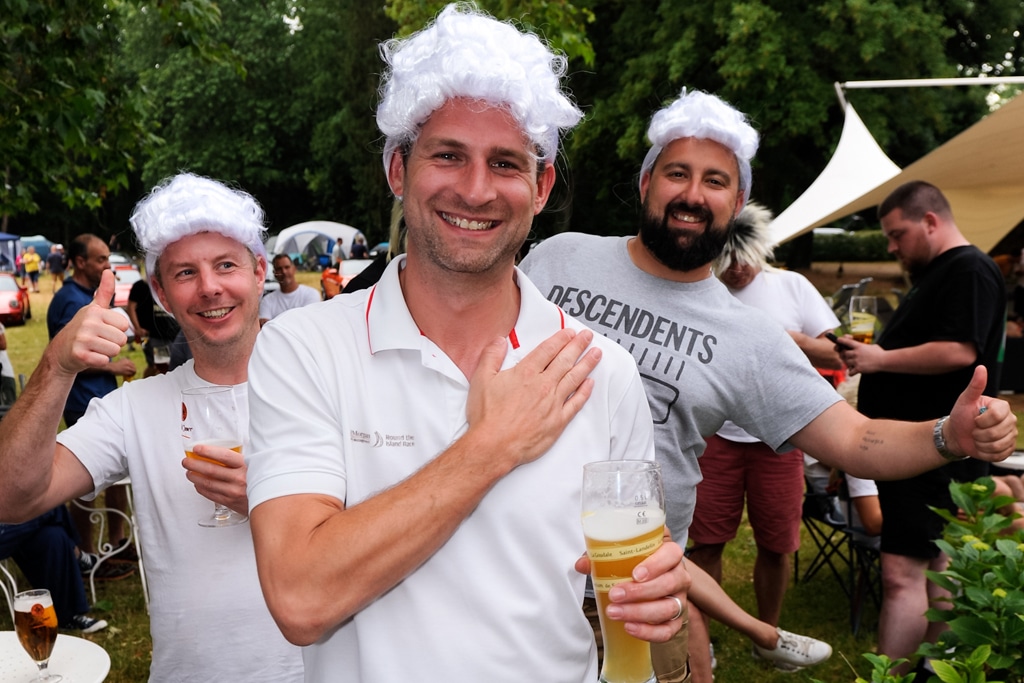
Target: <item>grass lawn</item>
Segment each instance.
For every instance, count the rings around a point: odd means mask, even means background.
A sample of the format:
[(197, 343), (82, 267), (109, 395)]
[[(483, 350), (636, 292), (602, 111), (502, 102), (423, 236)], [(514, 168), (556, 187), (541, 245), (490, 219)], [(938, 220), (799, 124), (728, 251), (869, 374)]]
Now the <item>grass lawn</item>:
[[(811, 582), (792, 585), (787, 593), (781, 626), (788, 630), (821, 638), (832, 644), (835, 652), (831, 660), (811, 670), (792, 674), (783, 674), (751, 658), (750, 643), (745, 638), (717, 624), (712, 625), (712, 636), (719, 665), (715, 675), (717, 683), (762, 682), (804, 682), (814, 678), (835, 683), (854, 681), (855, 675), (846, 660), (853, 664), (860, 675), (868, 674), (869, 668), (859, 655), (875, 647), (877, 612), (869, 602), (865, 610), (860, 635), (855, 639), (850, 632), (847, 600), (830, 574), (823, 570)], [(110, 683), (135, 683), (146, 680), (151, 649), (146, 612), (138, 575), (123, 580), (99, 585), (95, 613), (110, 622), (110, 628), (86, 638), (102, 645), (112, 656)], [(31, 374), (47, 342), (45, 315), (50, 298), (49, 280), (40, 284), (44, 292), (32, 295), (33, 318), (25, 327), (7, 328), (8, 350), (16, 373)], [(755, 548), (749, 528), (744, 525), (738, 538), (727, 546), (724, 564), (724, 584), (728, 593), (748, 611), (756, 612), (751, 576)], [(831, 265), (821, 269), (821, 291), (828, 293), (835, 290), (834, 281), (855, 281), (863, 276), (858, 264), (846, 264), (843, 278), (839, 278)], [(878, 294), (886, 293), (889, 286), (899, 286), (899, 276), (888, 272), (878, 276)], [(318, 273), (300, 273), (298, 280), (319, 290)], [(813, 547), (805, 536), (801, 566), (805, 565), (813, 554)], [(8, 611), (0, 612), (0, 630), (12, 629)], [(129, 352), (141, 372), (144, 367), (141, 351)], [(1024, 448), (1024, 436), (1018, 440), (1018, 448)]]

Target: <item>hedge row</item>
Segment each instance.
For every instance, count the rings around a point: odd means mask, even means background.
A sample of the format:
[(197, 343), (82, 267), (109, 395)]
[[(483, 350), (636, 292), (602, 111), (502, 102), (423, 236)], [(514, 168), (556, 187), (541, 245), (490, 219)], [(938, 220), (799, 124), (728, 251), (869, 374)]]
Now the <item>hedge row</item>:
[[(861, 262), (888, 261), (894, 259), (887, 251), (887, 240), (880, 230), (863, 230), (839, 235), (815, 235), (813, 238), (812, 261)], [(775, 247), (775, 260), (782, 262), (787, 260), (792, 243), (786, 243)]]

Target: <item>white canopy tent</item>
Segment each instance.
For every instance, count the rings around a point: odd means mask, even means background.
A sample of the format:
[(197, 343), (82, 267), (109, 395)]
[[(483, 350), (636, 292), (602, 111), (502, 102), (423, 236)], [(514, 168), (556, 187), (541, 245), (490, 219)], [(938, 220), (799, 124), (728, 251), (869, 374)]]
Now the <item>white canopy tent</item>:
[(14, 271), (16, 257), (21, 248), (20, 236), (6, 233), (0, 233), (0, 271)]
[(309, 221), (285, 228), (275, 237), (271, 237), (267, 242), (268, 252), (272, 254), (286, 253), (291, 255), (298, 254), (306, 258), (314, 258), (321, 254), (330, 254), (338, 237), (342, 238), (344, 253), (347, 258), (356, 235), (363, 235), (359, 230), (351, 226), (331, 221)]
[(882, 153), (850, 105), (846, 103), (846, 123), (835, 154), (821, 175), (796, 202), (777, 216), (772, 225), (773, 237), (781, 243), (840, 218), (877, 205), (896, 187), (912, 180), (924, 180), (939, 186), (950, 201), (958, 226), (970, 241), (984, 251), (989, 251), (1024, 218), (1024, 96), (1019, 96), (897, 174), (892, 171), (897, 167)]
[(772, 235), (778, 244), (853, 212), (838, 213), (837, 208), (853, 202), (885, 181), (899, 174), (901, 169), (883, 152), (851, 105), (846, 102), (844, 126), (836, 151), (824, 170), (806, 191), (774, 219), (770, 227)]

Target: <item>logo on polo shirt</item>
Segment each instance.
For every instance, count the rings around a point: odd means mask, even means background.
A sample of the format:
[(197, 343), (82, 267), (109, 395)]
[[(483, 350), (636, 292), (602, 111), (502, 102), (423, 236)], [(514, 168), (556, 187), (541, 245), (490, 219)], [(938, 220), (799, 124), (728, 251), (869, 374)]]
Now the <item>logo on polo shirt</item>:
[(356, 430), (350, 430), (350, 440), (355, 443), (359, 443), (370, 444), (373, 448), (392, 447), (406, 448), (415, 446), (415, 436), (408, 434), (382, 434), (376, 431), (371, 434), (369, 433)]

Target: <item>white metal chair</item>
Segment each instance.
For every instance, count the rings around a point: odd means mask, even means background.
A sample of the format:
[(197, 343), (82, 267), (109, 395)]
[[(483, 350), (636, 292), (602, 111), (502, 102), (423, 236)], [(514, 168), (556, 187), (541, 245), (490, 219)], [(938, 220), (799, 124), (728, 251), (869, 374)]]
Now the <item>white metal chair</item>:
[(12, 572), (8, 568), (9, 559), (0, 560), (0, 587), (6, 598), (9, 608), (12, 624), (14, 620), (14, 596), (18, 593), (17, 584)]
[[(71, 502), (81, 509), (88, 511), (91, 523), (99, 526), (99, 537), (102, 541), (97, 547), (97, 552), (99, 559), (89, 572), (89, 582), (92, 602), (96, 603), (96, 573), (99, 567), (107, 560), (126, 550), (130, 545), (134, 545), (138, 558), (138, 569), (147, 611), (149, 610), (149, 595), (141, 547), (139, 540), (138, 527), (134, 506), (133, 495), (130, 477), (125, 477), (113, 485), (126, 487), (128, 506), (128, 514), (114, 508), (100, 507), (90, 508), (81, 504), (77, 499)], [(126, 537), (128, 543), (116, 547), (108, 541), (104, 541), (107, 520), (106, 513), (113, 513), (123, 518), (127, 524), (128, 530)]]

